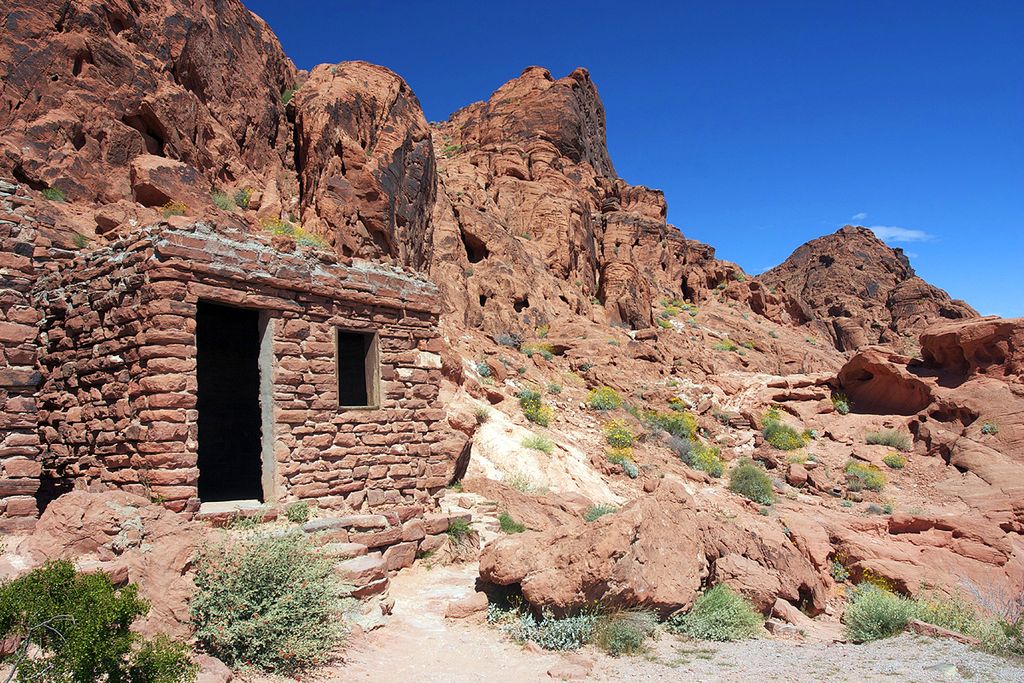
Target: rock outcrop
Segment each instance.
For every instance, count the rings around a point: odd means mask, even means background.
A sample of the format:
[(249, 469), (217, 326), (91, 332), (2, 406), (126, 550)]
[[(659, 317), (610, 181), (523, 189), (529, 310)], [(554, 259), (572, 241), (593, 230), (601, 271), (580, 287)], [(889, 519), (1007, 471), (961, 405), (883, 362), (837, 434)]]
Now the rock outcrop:
[[(143, 154), (179, 161), (197, 170), (195, 191), (209, 205), (212, 186), (262, 188), (266, 179), (278, 177), (289, 164), (291, 140), (281, 94), (296, 84), (297, 72), (268, 26), (239, 2), (205, 3), (134, 1), (46, 0), (39, 2), (16, 2), (5, 11), (0, 58), (0, 74), (4, 85), (0, 97), (0, 169), (37, 189), (58, 188), (68, 199), (100, 207), (130, 198), (148, 205), (160, 197), (145, 192), (133, 197), (132, 161)], [(286, 182), (280, 192), (293, 192)]]
[(580, 316), (640, 329), (653, 325), (652, 304), (660, 297), (698, 298), (740, 269), (715, 259), (713, 248), (685, 239), (676, 227), (667, 224), (665, 199), (660, 191), (630, 185), (616, 177), (606, 146), (604, 110), (588, 72), (582, 68), (559, 80), (540, 67), (531, 67), (498, 89), (487, 102), (477, 102), (457, 112), (434, 130), (441, 188), (434, 212), (434, 256), (430, 273), (443, 287), (453, 321), (493, 333), (528, 330), (557, 318)]
[(846, 226), (835, 233), (811, 241), (798, 248), (786, 261), (758, 277), (760, 281), (773, 288), (782, 287), (790, 294), (804, 301), (813, 316), (815, 326), (831, 339), (840, 351), (853, 351), (871, 344), (903, 344), (937, 321), (976, 318), (977, 312), (961, 300), (952, 300), (945, 292), (917, 277), (902, 249), (888, 247), (867, 228)]

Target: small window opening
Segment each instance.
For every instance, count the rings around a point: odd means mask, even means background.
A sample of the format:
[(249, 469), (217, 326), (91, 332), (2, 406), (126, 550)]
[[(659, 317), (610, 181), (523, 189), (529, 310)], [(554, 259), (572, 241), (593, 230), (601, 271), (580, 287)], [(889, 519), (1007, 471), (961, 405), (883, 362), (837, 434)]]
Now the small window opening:
[(376, 332), (357, 332), (338, 329), (336, 333), (336, 360), (339, 407), (378, 407), (380, 403), (379, 396), (379, 367)]

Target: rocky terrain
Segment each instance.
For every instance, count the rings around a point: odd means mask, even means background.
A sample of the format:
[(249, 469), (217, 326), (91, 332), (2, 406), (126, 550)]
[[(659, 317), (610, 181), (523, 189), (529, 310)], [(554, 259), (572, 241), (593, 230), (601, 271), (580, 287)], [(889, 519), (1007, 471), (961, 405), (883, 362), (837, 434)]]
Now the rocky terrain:
[[(847, 226), (798, 248), (782, 265), (754, 278), (669, 224), (663, 193), (619, 179), (606, 147), (604, 110), (595, 84), (583, 67), (560, 79), (536, 65), (443, 121), (429, 124), (407, 82), (383, 67), (354, 61), (297, 71), (266, 24), (238, 2), (51, 0), (16, 3), (5, 13), (0, 47), (0, 176), (27, 188), (54, 249), (93, 249), (144, 225), (204, 223), (256, 232), (287, 230), (317, 237), (344, 262), (364, 257), (423, 270), (440, 287), (448, 421), (473, 442), (449, 468), (448, 514), (472, 514), (483, 534), (477, 576), (481, 586), (515, 588), (531, 606), (566, 615), (590, 603), (650, 609), (664, 617), (688, 608), (708, 585), (727, 582), (775, 621), (794, 625), (812, 642), (838, 639), (848, 582), (875, 577), (908, 596), (934, 590), (992, 598), (1024, 592), (1024, 320), (986, 318), (915, 275), (907, 257), (863, 228)], [(81, 516), (91, 503), (68, 501), (41, 519), (34, 533), (8, 547), (7, 575), (57, 554), (119, 565), (159, 605), (152, 617), (184, 630), (190, 568), (186, 557), (205, 527), (157, 508), (138, 513), (168, 562), (156, 566), (129, 543), (114, 551), (107, 538), (86, 539), (93, 528), (115, 537), (124, 523)], [(777, 502), (762, 506), (728, 490), (727, 481), (690, 466), (650, 423), (650, 413), (693, 415), (695, 443), (717, 448), (727, 470), (748, 457), (767, 469)], [(633, 471), (609, 457), (605, 427), (614, 419), (631, 431)], [(772, 409), (805, 440), (790, 452), (765, 440), (763, 418)], [(885, 464), (894, 447), (866, 443), (869, 432), (896, 430), (909, 440), (899, 469)], [(522, 390), (536, 390), (553, 413), (547, 426), (526, 420), (519, 400)], [(847, 472), (852, 461), (886, 474), (881, 490), (861, 488)], [(591, 406), (591, 391), (611, 387), (623, 402), (604, 411)], [(497, 534), (493, 515), (500, 510), (526, 526), (524, 533)], [(584, 514), (596, 504), (616, 509), (592, 522)], [(533, 434), (551, 443), (544, 451), (522, 445)]]

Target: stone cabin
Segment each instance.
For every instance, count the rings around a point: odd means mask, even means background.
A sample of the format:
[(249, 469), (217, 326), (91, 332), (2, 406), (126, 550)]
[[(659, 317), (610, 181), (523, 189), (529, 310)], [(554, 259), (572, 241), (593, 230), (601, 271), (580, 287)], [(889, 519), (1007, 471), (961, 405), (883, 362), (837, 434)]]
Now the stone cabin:
[(0, 303), (0, 401), (4, 409), (0, 430), (0, 529), (26, 528), (50, 499), (71, 488), (110, 485), (148, 496), (177, 511), (196, 512), (219, 503), (274, 504), (309, 498), (321, 507), (360, 511), (433, 508), (447, 481), (449, 460), (442, 443), (444, 413), (438, 399), (441, 370), (438, 290), (423, 276), (383, 265), (355, 261), (343, 263), (330, 254), (308, 249), (276, 248), (266, 236), (196, 224), (184, 227), (157, 226), (140, 230), (102, 248), (79, 252), (62, 263), (39, 269), (40, 248), (26, 241), (26, 222), (4, 224), (0, 213), (4, 281)]

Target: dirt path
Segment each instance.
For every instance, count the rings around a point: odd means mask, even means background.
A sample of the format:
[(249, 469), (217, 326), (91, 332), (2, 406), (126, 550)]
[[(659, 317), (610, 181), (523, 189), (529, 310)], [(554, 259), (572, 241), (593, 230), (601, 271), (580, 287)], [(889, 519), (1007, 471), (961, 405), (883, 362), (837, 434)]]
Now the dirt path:
[(475, 563), (454, 567), (429, 568), (419, 565), (397, 575), (389, 591), (396, 601), (393, 616), (386, 627), (352, 641), (345, 664), (332, 667), (320, 680), (335, 682), (370, 681), (382, 683), (466, 683), (482, 681), (551, 681), (548, 670), (582, 660), (592, 665), (587, 681), (686, 681), (766, 681), (793, 682), (816, 681), (855, 681), (920, 682), (955, 681), (1024, 683), (1024, 669), (1020, 664), (980, 653), (958, 643), (909, 635), (865, 645), (808, 643), (800, 644), (766, 638), (737, 643), (717, 644), (690, 641), (663, 634), (644, 656), (613, 659), (591, 649), (575, 654), (535, 652), (514, 644), (480, 622), (443, 619), (448, 601), (465, 597), (472, 591), (477, 571)]

